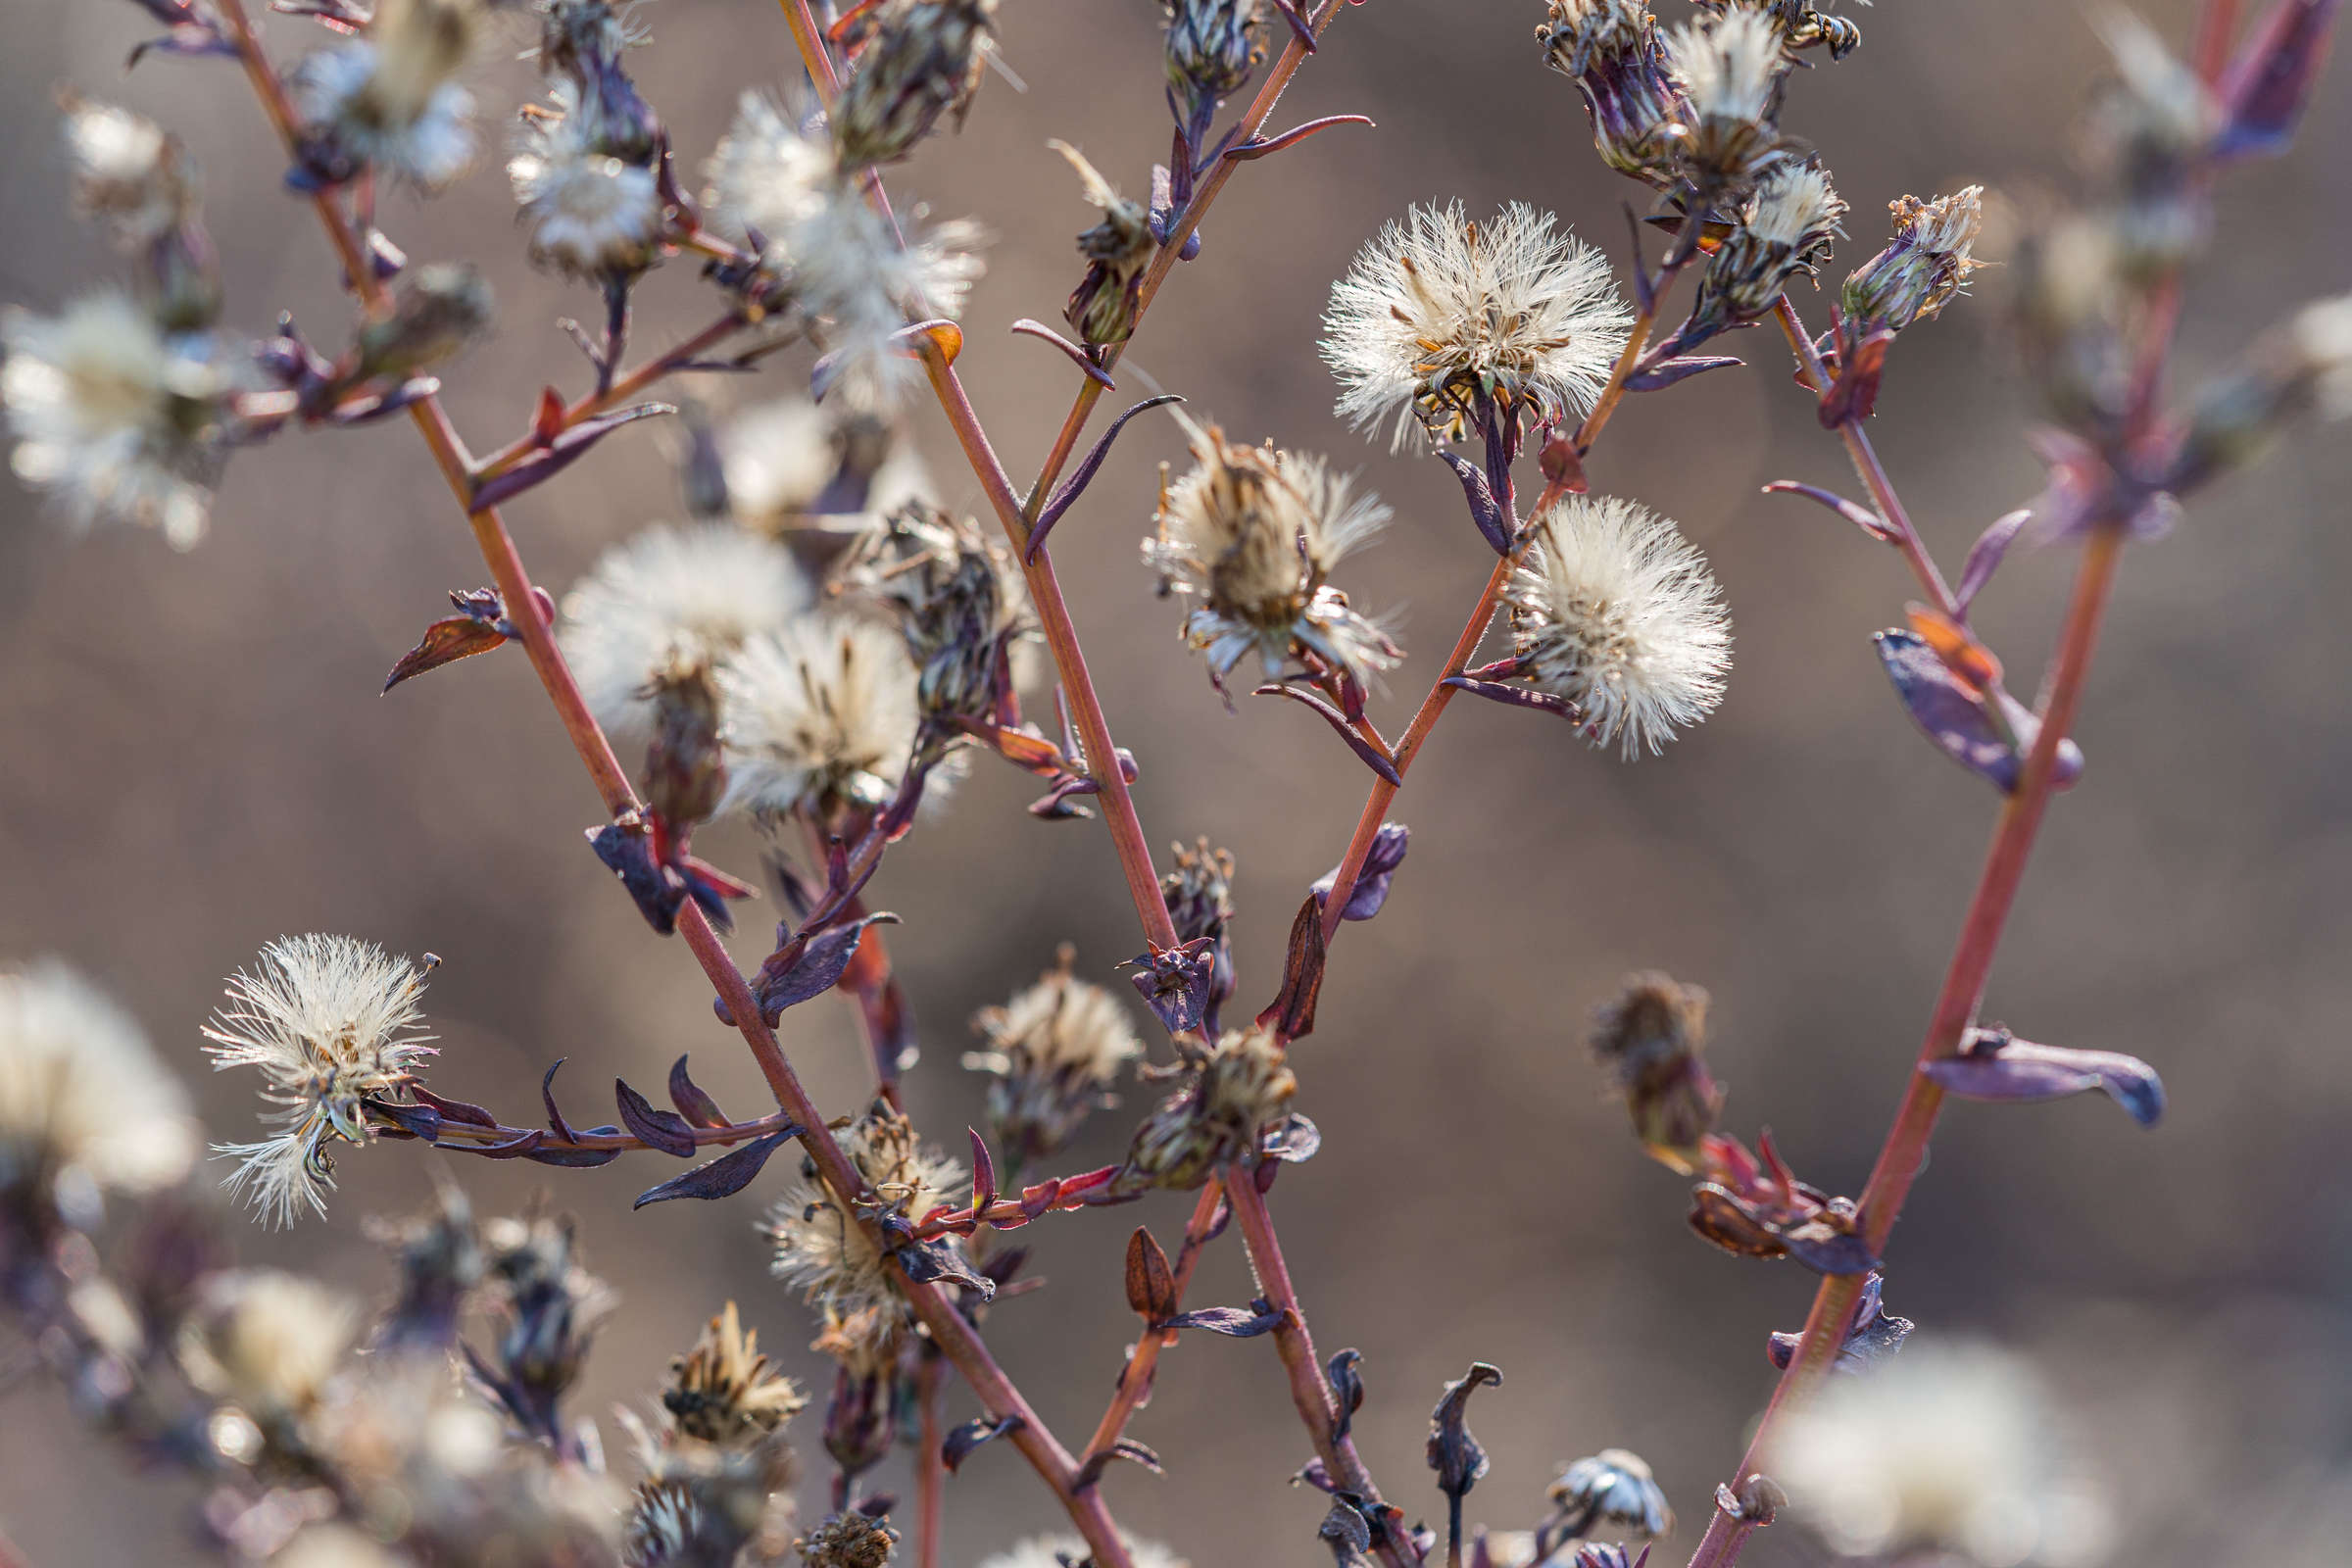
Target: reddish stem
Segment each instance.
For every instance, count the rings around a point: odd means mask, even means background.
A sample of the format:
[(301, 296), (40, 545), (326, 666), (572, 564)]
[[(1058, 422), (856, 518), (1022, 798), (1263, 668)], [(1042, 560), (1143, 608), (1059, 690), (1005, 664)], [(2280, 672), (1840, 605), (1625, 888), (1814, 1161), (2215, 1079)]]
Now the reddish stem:
[[(749, 324), (740, 311), (732, 311), (662, 355), (615, 378), (606, 390), (585, 396), (565, 408), (557, 429), (565, 431), (592, 416), (626, 402)], [(472, 473), (477, 480), (497, 476), (544, 446), (536, 433), (517, 438), (477, 463)]]
[(938, 1359), (926, 1352), (917, 1369), (916, 1396), (920, 1411), (920, 1440), (914, 1462), (917, 1513), (916, 1568), (939, 1568), (944, 1519), (945, 1467), (942, 1449), (941, 1408), (943, 1386)]
[[(1119, 1440), (1136, 1411), (1150, 1398), (1161, 1350), (1174, 1341), (1172, 1335), (1147, 1327), (1137, 1338), (1110, 1401), (1085, 1450), (1089, 1457), (1105, 1452)], [(1213, 1177), (1204, 1187), (1193, 1212), (1172, 1270), (1176, 1300), (1181, 1304), (1223, 1195), (1222, 1181)]]

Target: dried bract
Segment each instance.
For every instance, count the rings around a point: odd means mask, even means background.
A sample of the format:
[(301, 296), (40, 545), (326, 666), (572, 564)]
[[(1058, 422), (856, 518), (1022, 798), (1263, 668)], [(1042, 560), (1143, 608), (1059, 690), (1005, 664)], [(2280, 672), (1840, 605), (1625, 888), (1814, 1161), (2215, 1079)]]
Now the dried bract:
[(707, 1324), (693, 1349), (672, 1361), (662, 1401), (679, 1433), (699, 1441), (723, 1446), (748, 1446), (777, 1431), (806, 1405), (807, 1397), (793, 1381), (774, 1369), (758, 1348), (757, 1331), (743, 1330), (733, 1301)]
[(844, 168), (853, 172), (905, 158), (934, 127), (943, 114), (952, 113), (959, 126), (977, 90), (994, 34), (997, 0), (883, 0), (863, 26), (854, 69), (834, 104), (830, 122)]
[(1571, 1537), (1604, 1529), (1659, 1538), (1673, 1532), (1674, 1515), (1647, 1463), (1630, 1450), (1609, 1448), (1567, 1465), (1545, 1493), (1560, 1516), (1560, 1528)]
[(971, 1021), (990, 1049), (965, 1054), (963, 1066), (989, 1075), (988, 1106), (995, 1136), (1010, 1150), (1016, 1165), (1058, 1150), (1093, 1109), (1116, 1102), (1107, 1091), (1128, 1063), (1142, 1056), (1143, 1048), (1125, 1008), (1107, 989), (1073, 977), (1074, 948), (1062, 946), (1054, 967), (1004, 1004), (981, 1009)]
[(1397, 662), (1402, 654), (1376, 623), (1351, 608), (1345, 595), (1326, 581), (1332, 567), (1385, 525), (1391, 511), (1314, 456), (1230, 444), (1215, 426), (1193, 430), (1194, 468), (1162, 491), (1155, 537), (1144, 543), (1144, 560), (1161, 573), (1163, 589), (1196, 601), (1184, 623), (1184, 639), (1206, 656), (1212, 681), (1219, 684), (1253, 652), (1269, 679), (1295, 662), (1315, 673), (1348, 677), (1360, 685)]
[(1126, 1192), (1155, 1187), (1184, 1190), (1200, 1187), (1217, 1167), (1255, 1152), (1259, 1131), (1288, 1107), (1298, 1083), (1273, 1033), (1255, 1024), (1248, 1030), (1228, 1030), (1205, 1056), (1193, 1066), (1182, 1087), (1158, 1105), (1138, 1128), (1113, 1187)]
[(260, 1142), (215, 1146), (217, 1152), (241, 1161), (226, 1186), (254, 1202), (261, 1218), (275, 1225), (289, 1225), (303, 1206), (323, 1215), (324, 1192), (333, 1188), (330, 1143), (365, 1145), (373, 1138), (364, 1103), (372, 1097), (397, 1098), (414, 1080), (414, 1069), (432, 1054), (418, 1011), (426, 969), (345, 936), (310, 935), (281, 939), (265, 948), (255, 971), (235, 974), (227, 984), (228, 1003), (203, 1030), (216, 1069), (254, 1067), (263, 1075), (264, 1121), (277, 1130)]
[(1324, 319), (1323, 357), (1343, 388), (1336, 411), (1362, 431), (1391, 425), (1393, 447), (1460, 440), (1494, 415), (1547, 421), (1585, 413), (1605, 382), (1631, 324), (1602, 253), (1556, 229), (1553, 216), (1514, 203), (1484, 225), (1469, 222), (1460, 205), (1413, 207), (1401, 222), (1392, 221), (1359, 253), (1347, 276), (1335, 284)]
[(807, 615), (745, 643), (720, 673), (728, 786), (723, 808), (777, 819), (799, 812), (817, 824), (836, 823), (845, 811), (876, 809), (891, 800), (911, 761), (919, 730), (918, 678), (897, 636), (873, 622), (828, 612)]
[(1597, 746), (1617, 745), (1624, 758), (1660, 751), (1677, 730), (1701, 721), (1721, 701), (1729, 666), (1730, 625), (1718, 587), (1701, 557), (1667, 520), (1625, 499), (1571, 497), (1537, 522), (1533, 544), (1508, 592), (1515, 664), (1525, 681), (1571, 704), (1585, 732)]

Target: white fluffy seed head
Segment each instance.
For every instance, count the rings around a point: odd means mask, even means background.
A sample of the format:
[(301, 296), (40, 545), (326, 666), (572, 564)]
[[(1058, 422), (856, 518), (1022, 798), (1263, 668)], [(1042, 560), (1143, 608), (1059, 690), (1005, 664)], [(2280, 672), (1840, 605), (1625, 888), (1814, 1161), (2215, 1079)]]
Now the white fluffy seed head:
[(1144, 1049), (1125, 1007), (1107, 989), (1073, 976), (1073, 949), (1063, 946), (1054, 968), (1002, 1005), (982, 1008), (972, 1021), (990, 1049), (965, 1054), (963, 1066), (989, 1075), (989, 1112), (998, 1137), (1026, 1158), (1049, 1153), (1065, 1143), (1090, 1111), (1107, 1102), (1107, 1091), (1128, 1063), (1142, 1057)]
[(1323, 356), (1343, 389), (1336, 410), (1360, 430), (1391, 426), (1394, 449), (1468, 435), (1480, 397), (1542, 418), (1582, 414), (1602, 387), (1631, 324), (1604, 255), (1557, 228), (1553, 216), (1516, 202), (1486, 223), (1472, 224), (1459, 204), (1413, 207), (1402, 221), (1392, 221), (1360, 252), (1347, 276), (1335, 284), (1324, 319)]
[(900, 636), (875, 622), (823, 612), (748, 640), (719, 672), (728, 787), (721, 808), (777, 818), (798, 811), (820, 823), (832, 821), (843, 808), (878, 808), (894, 796), (912, 757), (918, 726), (917, 676)]
[(231, 1192), (249, 1198), (265, 1222), (289, 1225), (303, 1206), (323, 1215), (325, 1192), (334, 1187), (329, 1143), (367, 1144), (372, 1137), (362, 1102), (370, 1097), (395, 1096), (413, 1080), (414, 1069), (432, 1054), (419, 1009), (426, 970), (364, 942), (341, 936), (309, 935), (278, 940), (264, 949), (257, 969), (230, 977), (226, 1004), (203, 1030), (216, 1070), (252, 1066), (262, 1074), (263, 1120), (275, 1131), (258, 1142), (215, 1146), (216, 1153), (241, 1161), (226, 1183)]
[[(1088, 1561), (1091, 1548), (1075, 1536), (1042, 1536), (1022, 1541), (1011, 1547), (983, 1559), (979, 1568), (1062, 1568), (1063, 1562), (1078, 1563)], [(1169, 1547), (1152, 1542), (1124, 1538), (1134, 1568), (1190, 1568), (1189, 1564)]]
[[(833, 1317), (874, 1325), (866, 1332), (887, 1338), (908, 1313), (884, 1257), (868, 1233), (806, 1162), (782, 1190), (763, 1229), (773, 1247), (771, 1273)], [(922, 1145), (910, 1121), (879, 1102), (840, 1137), (840, 1145), (881, 1202), (901, 1218), (916, 1222), (933, 1208), (954, 1203), (968, 1178), (960, 1164)]]
[(705, 167), (707, 182), (704, 200), (713, 221), (732, 237), (743, 241), (755, 232), (771, 245), (794, 230), (824, 203), (837, 171), (830, 137), (798, 105), (756, 90), (741, 96), (735, 121)]
[(486, 23), (479, 0), (383, 0), (362, 36), (308, 56), (291, 74), (289, 87), (307, 136), (330, 154), (326, 162), (375, 169), (431, 192), (444, 188), (466, 171), (476, 151), (472, 96), (454, 79), (467, 63)]
[(179, 1082), (161, 1063), (134, 1018), (61, 961), (48, 959), (0, 972), (0, 1193), (74, 1173), (101, 1190), (139, 1194), (170, 1186), (188, 1172), (199, 1143)]
[(1536, 543), (1509, 589), (1514, 649), (1524, 679), (1577, 707), (1585, 731), (1597, 746), (1617, 745), (1623, 757), (1660, 751), (1677, 730), (1701, 721), (1721, 701), (1730, 659), (1730, 620), (1704, 561), (1668, 520), (1623, 499), (1572, 497), (1538, 522)]
[(786, 547), (724, 521), (685, 526), (657, 525), (607, 551), (564, 599), (560, 638), (592, 711), (619, 739), (643, 739), (655, 716), (647, 686), (657, 673), (678, 662), (722, 664), (749, 637), (786, 627), (810, 602), (813, 590)]
[(198, 1386), (233, 1403), (264, 1426), (299, 1418), (317, 1406), (350, 1348), (361, 1318), (355, 1304), (337, 1292), (307, 1277), (266, 1269), (228, 1271), (212, 1276), (182, 1332), (181, 1360)]
[(566, 82), (558, 89), (562, 115), (526, 121), (507, 169), (534, 261), (574, 276), (591, 277), (632, 273), (650, 265), (663, 228), (664, 205), (653, 170), (610, 156), (588, 144), (574, 101), (577, 93)]
[(1712, 18), (1693, 19), (1673, 29), (1663, 40), (1669, 63), (1684, 87), (1694, 115), (1702, 121), (1752, 124), (1764, 122), (1770, 116), (1775, 88), (1788, 67), (1777, 27), (1766, 11), (1737, 5)]
[(133, 251), (162, 237), (186, 217), (194, 205), (194, 192), (180, 145), (152, 122), (119, 106), (70, 96), (66, 99), (63, 132), (74, 180), (74, 206), (78, 215), (107, 221), (121, 247)]

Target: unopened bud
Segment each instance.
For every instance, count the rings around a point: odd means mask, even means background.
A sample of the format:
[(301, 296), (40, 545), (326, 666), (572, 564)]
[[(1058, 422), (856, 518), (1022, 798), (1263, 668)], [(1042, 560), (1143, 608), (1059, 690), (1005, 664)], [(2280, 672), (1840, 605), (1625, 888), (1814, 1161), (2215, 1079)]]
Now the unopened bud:
[(1673, 184), (1671, 128), (1688, 122), (1690, 110), (1669, 68), (1655, 22), (1643, 0), (1550, 0), (1549, 19), (1534, 30), (1549, 68), (1577, 81), (1592, 123), (1595, 148), (1607, 166), (1661, 190)]
[(1723, 1094), (1708, 1073), (1702, 1055), (1708, 996), (1702, 988), (1678, 983), (1661, 972), (1630, 975), (1619, 998), (1599, 1011), (1591, 1044), (1597, 1057), (1612, 1071), (1624, 1096), (1637, 1134), (1653, 1157), (1684, 1174), (1690, 1174), (1699, 1142), (1715, 1128)]
[(976, 92), (995, 26), (997, 0), (884, 0), (864, 27), (856, 67), (831, 110), (831, 127), (843, 168), (857, 170), (903, 159), (933, 130), (941, 116), (952, 111), (959, 126)]
[(1841, 292), (1841, 313), (1848, 326), (1857, 336), (1884, 329), (1900, 330), (1919, 320), (1935, 318), (1980, 265), (1971, 252), (1983, 222), (1983, 186), (1971, 185), (1929, 202), (1908, 194), (1889, 204), (1894, 235), (1888, 246), (1847, 276)]
[(440, 263), (418, 269), (397, 291), (392, 313), (365, 323), (358, 334), (360, 375), (404, 376), (451, 358), (489, 328), (495, 307), (490, 286), (478, 270), (470, 263)]
[(1114, 1187), (1129, 1192), (1154, 1187), (1184, 1190), (1200, 1187), (1216, 1168), (1255, 1150), (1259, 1130), (1288, 1107), (1298, 1084), (1273, 1034), (1256, 1025), (1247, 1031), (1228, 1031), (1194, 1071), (1188, 1084), (1157, 1106), (1138, 1129)]
[(1218, 106), (1245, 85), (1261, 57), (1262, 0), (1166, 0), (1165, 49), (1167, 77), (1184, 124), (1203, 131)]

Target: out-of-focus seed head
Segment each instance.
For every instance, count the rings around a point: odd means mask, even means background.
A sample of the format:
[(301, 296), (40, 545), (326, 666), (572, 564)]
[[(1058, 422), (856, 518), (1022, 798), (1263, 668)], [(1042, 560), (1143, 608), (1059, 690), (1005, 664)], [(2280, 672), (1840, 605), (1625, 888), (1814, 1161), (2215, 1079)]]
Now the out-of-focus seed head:
[(534, 261), (579, 278), (624, 281), (652, 266), (657, 257), (666, 212), (655, 171), (648, 164), (630, 162), (604, 149), (583, 116), (577, 91), (568, 83), (558, 84), (554, 111), (525, 118), (508, 172)]
[(233, 1405), (260, 1428), (272, 1446), (293, 1446), (295, 1428), (318, 1407), (352, 1344), (360, 1321), (357, 1306), (338, 1293), (306, 1277), (257, 1268), (218, 1274), (209, 1280), (181, 1333), (178, 1353), (182, 1368), (197, 1386)]
[(691, 1351), (672, 1360), (662, 1401), (679, 1434), (721, 1446), (748, 1446), (776, 1432), (808, 1403), (800, 1387), (772, 1367), (758, 1348), (757, 1332), (742, 1328), (735, 1303), (730, 1300), (706, 1326)]
[(1740, 213), (1739, 226), (1726, 236), (1707, 260), (1689, 322), (1677, 341), (1688, 348), (1725, 329), (1762, 318), (1796, 276), (1813, 276), (1829, 256), (1833, 239), (1843, 232), (1840, 220), (1846, 209), (1825, 171), (1808, 164), (1781, 163), (1764, 175)]
[(805, 1159), (796, 1179), (786, 1184), (768, 1216), (765, 1232), (773, 1246), (770, 1272), (848, 1325), (848, 1320), (872, 1308), (883, 1309), (860, 1328), (860, 1338), (877, 1341), (894, 1337), (910, 1318), (895, 1276), (865, 1223), (887, 1217), (910, 1222), (951, 1201), (967, 1177), (958, 1163), (924, 1146), (910, 1120), (879, 1102), (840, 1137), (841, 1147), (862, 1175), (877, 1206), (868, 1214), (852, 1214)]
[[(637, 1444), (645, 1473), (632, 1497), (623, 1523), (620, 1559), (625, 1568), (728, 1568), (744, 1558), (755, 1538), (773, 1536), (790, 1517), (791, 1448), (780, 1443), (759, 1443), (747, 1447), (720, 1447), (665, 1429), (658, 1438), (638, 1427)], [(756, 1560), (774, 1561), (773, 1555), (760, 1554)]]
[(396, 1098), (414, 1081), (416, 1068), (434, 1053), (421, 1029), (420, 1004), (426, 969), (349, 937), (313, 935), (278, 940), (265, 949), (255, 972), (240, 971), (227, 982), (228, 1003), (202, 1031), (217, 1070), (253, 1066), (263, 1077), (264, 1121), (276, 1129), (258, 1143), (217, 1145), (215, 1152), (240, 1160), (227, 1185), (231, 1192), (249, 1197), (266, 1222), (287, 1226), (303, 1206), (323, 1215), (323, 1193), (333, 1187), (330, 1143), (365, 1145), (373, 1139), (365, 1104), (371, 1098)]
[(1678, 729), (1697, 723), (1720, 703), (1730, 661), (1730, 624), (1718, 587), (1701, 557), (1668, 520), (1623, 499), (1571, 497), (1535, 524), (1537, 536), (1508, 591), (1514, 653), (1524, 679), (1572, 705), (1584, 731), (1597, 747), (1616, 744), (1625, 758), (1661, 750)]
[(365, 322), (357, 336), (358, 371), (363, 376), (403, 377), (449, 360), (489, 330), (494, 318), (494, 297), (486, 277), (470, 263), (434, 263), (418, 269), (397, 286), (391, 313)]
[(854, 69), (834, 104), (830, 121), (843, 168), (856, 171), (904, 159), (932, 131), (941, 116), (952, 112), (959, 127), (986, 70), (984, 52), (992, 47), (998, 0), (884, 0), (863, 24)]
[(1603, 254), (1556, 227), (1554, 217), (1515, 203), (1482, 225), (1470, 222), (1460, 205), (1413, 207), (1401, 222), (1392, 221), (1359, 253), (1347, 276), (1335, 284), (1324, 319), (1323, 357), (1343, 389), (1336, 410), (1361, 431), (1391, 425), (1393, 449), (1464, 439), (1492, 415), (1543, 422), (1585, 413), (1605, 382), (1631, 324)]
[(2071, 429), (2094, 433), (2115, 428), (2126, 416), (2133, 370), (2126, 332), (2127, 317), (2136, 294), (2114, 225), (2101, 216), (2058, 218), (2024, 234), (2010, 264), (2013, 303), (2023, 352), (2054, 416)]
[(1683, 88), (1690, 118), (1674, 139), (1679, 171), (1705, 197), (1749, 185), (1788, 153), (1775, 122), (1781, 87), (1790, 64), (1780, 32), (1766, 13), (1741, 6), (1684, 23), (1665, 37), (1664, 49), (1670, 67)]
[(1016, 656), (1038, 636), (1023, 578), (1008, 548), (971, 517), (954, 514), (922, 502), (908, 502), (858, 536), (836, 571), (837, 585), (882, 605), (893, 613), (918, 674), (917, 698), (922, 713), (933, 718), (995, 722), (1011, 691)]
[(1983, 224), (1983, 186), (1971, 185), (1928, 202), (1908, 194), (1889, 204), (1894, 237), (1883, 251), (1848, 275), (1841, 290), (1841, 313), (1854, 334), (1904, 329), (1916, 321), (1936, 318), (1981, 265), (1971, 252)]
[(656, 674), (647, 689), (656, 716), (643, 780), (648, 807), (673, 830), (684, 830), (715, 813), (725, 787), (726, 774), (720, 752), (720, 701), (714, 669), (708, 661), (681, 656)]
[(1624, 1096), (1637, 1135), (1653, 1157), (1688, 1175), (1700, 1142), (1715, 1127), (1723, 1095), (1708, 1072), (1703, 1057), (1708, 994), (1701, 988), (1679, 983), (1661, 972), (1642, 972), (1628, 977), (1619, 997), (1598, 1011), (1592, 1043), (1596, 1057), (1610, 1070)]
[(651, 166), (662, 144), (659, 119), (642, 99), (621, 64), (624, 51), (643, 43), (650, 34), (631, 4), (614, 5), (609, 0), (543, 0), (539, 57), (542, 70), (554, 79), (560, 95), (567, 99), (580, 144), (590, 151), (639, 167)]
[(1678, 179), (1673, 170), (1674, 128), (1689, 122), (1690, 108), (1669, 67), (1656, 23), (1644, 0), (1550, 0), (1548, 20), (1535, 29), (1547, 66), (1578, 83), (1592, 123), (1595, 147), (1606, 166), (1655, 188), (1670, 189)]
[(525, 1430), (554, 1441), (564, 1437), (558, 1404), (580, 1376), (596, 1333), (615, 1304), (612, 1292), (581, 1263), (574, 1224), (569, 1218), (541, 1215), (496, 1219), (483, 1227), (491, 1277), (496, 1286), (499, 1328), (488, 1373), (493, 1392)]
[(1657, 1538), (1673, 1532), (1674, 1515), (1646, 1461), (1627, 1449), (1611, 1448), (1567, 1464), (1545, 1494), (1578, 1537), (1597, 1530), (1622, 1531)]
[(920, 727), (917, 675), (899, 638), (873, 621), (826, 612), (808, 615), (745, 643), (720, 673), (728, 786), (721, 808), (778, 820), (797, 813), (819, 825), (839, 825), (847, 812), (875, 810), (891, 801), (913, 760)]
[(1220, 105), (1244, 86), (1262, 58), (1263, 0), (1166, 0), (1165, 54), (1167, 77), (1180, 124), (1204, 130)]
[(795, 1544), (808, 1568), (885, 1568), (900, 1536), (885, 1522), (854, 1510), (833, 1515)]
[(135, 252), (157, 241), (193, 215), (196, 197), (192, 172), (180, 142), (151, 122), (127, 110), (69, 93), (64, 98), (64, 137), (72, 171), (74, 209), (78, 217), (107, 223), (119, 248)]
[(1127, 1063), (1140, 1057), (1144, 1050), (1125, 1008), (1107, 989), (1073, 977), (1074, 948), (1062, 945), (1054, 967), (1004, 1004), (982, 1008), (971, 1021), (990, 1049), (965, 1054), (963, 1066), (989, 1075), (988, 1103), (993, 1132), (1020, 1163), (1059, 1150), (1093, 1109), (1117, 1102), (1107, 1092)]
[(456, 1341), (460, 1316), (486, 1270), (486, 1256), (470, 1206), (462, 1190), (450, 1183), (440, 1189), (433, 1208), (403, 1223), (371, 1226), (370, 1238), (397, 1250), (400, 1283), (398, 1298), (380, 1320), (373, 1344), (380, 1352), (444, 1356)]
[[(983, 1558), (978, 1568), (1064, 1568), (1073, 1564), (1082, 1565), (1090, 1561), (1090, 1547), (1077, 1536), (1047, 1536), (1027, 1539), (1007, 1549)], [(1189, 1564), (1167, 1545), (1145, 1540), (1123, 1538), (1134, 1568), (1189, 1568)]]
[(1298, 1086), (1282, 1047), (1269, 1029), (1254, 1024), (1247, 1030), (1229, 1030), (1190, 1071), (1183, 1085), (1156, 1107), (1138, 1128), (1114, 1186), (1125, 1192), (1156, 1187), (1180, 1190), (1199, 1188), (1219, 1166), (1255, 1152), (1260, 1129), (1286, 1110)]
[(860, 533), (885, 526), (884, 519), (910, 502), (931, 500), (932, 484), (915, 445), (894, 422), (870, 414), (795, 397), (754, 406), (729, 417), (715, 432), (716, 456), (724, 478), (725, 508), (742, 526), (784, 536), (809, 531)]
[(1205, 654), (1212, 680), (1220, 687), (1237, 664), (1254, 652), (1268, 679), (1295, 662), (1317, 674), (1345, 675), (1361, 685), (1397, 662), (1402, 654), (1377, 623), (1354, 610), (1327, 579), (1334, 565), (1376, 534), (1392, 514), (1374, 495), (1356, 493), (1349, 477), (1334, 474), (1320, 457), (1231, 444), (1214, 425), (1193, 430), (1194, 468), (1162, 491), (1154, 537), (1144, 542), (1144, 560), (1161, 574), (1163, 590), (1195, 600), (1183, 627), (1187, 643)]
[(2308, 304), (2284, 324), (2259, 337), (2240, 365), (2198, 387), (2188, 425), (2165, 484), (2182, 492), (2255, 459), (2297, 416), (2315, 408), (2331, 418), (2352, 415), (2352, 295)]
[(466, 171), (475, 151), (471, 95), (456, 81), (485, 30), (486, 11), (480, 0), (381, 0), (362, 36), (308, 56), (292, 73), (289, 84), (303, 129), (302, 168), (307, 177), (320, 184), (340, 184), (372, 168), (429, 191), (442, 189)]
[(1132, 334), (1142, 275), (1156, 248), (1146, 207), (1123, 196), (1071, 145), (1054, 139), (1048, 144), (1060, 152), (1078, 173), (1088, 201), (1104, 213), (1102, 220), (1078, 236), (1079, 251), (1088, 260), (1088, 271), (1065, 305), (1065, 318), (1088, 345), (1121, 344)]
[(2151, 278), (2169, 274), (2201, 246), (2209, 221), (2198, 175), (2223, 125), (2221, 111), (2193, 70), (2171, 52), (2157, 33), (2136, 16), (2118, 10), (2108, 18), (2104, 29), (2116, 72), (2094, 107), (2091, 127), (2092, 143), (2115, 186), (2117, 203), (2112, 220), (2121, 256), (2134, 275)]

